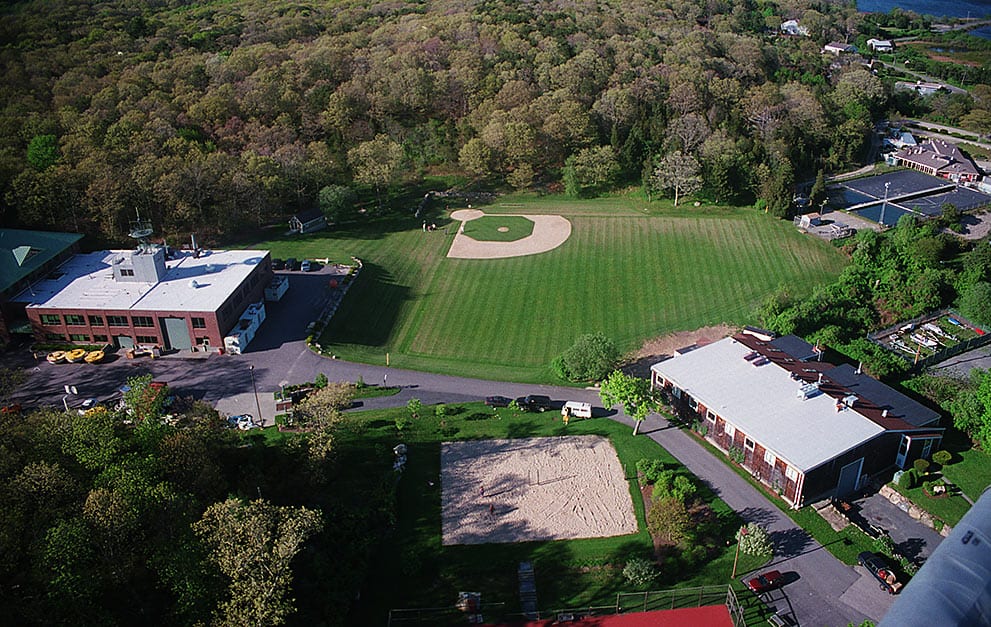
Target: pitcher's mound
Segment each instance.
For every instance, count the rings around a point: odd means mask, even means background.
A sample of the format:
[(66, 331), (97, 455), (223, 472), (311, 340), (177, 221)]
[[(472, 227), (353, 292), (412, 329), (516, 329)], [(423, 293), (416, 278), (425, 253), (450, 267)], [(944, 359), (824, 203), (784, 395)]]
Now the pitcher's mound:
[(567, 436), (506, 440), (471, 441), (444, 443), (441, 452), (443, 545), (499, 543), (615, 536), (636, 533), (637, 525), (628, 484), (616, 453), (608, 439), (600, 436)]

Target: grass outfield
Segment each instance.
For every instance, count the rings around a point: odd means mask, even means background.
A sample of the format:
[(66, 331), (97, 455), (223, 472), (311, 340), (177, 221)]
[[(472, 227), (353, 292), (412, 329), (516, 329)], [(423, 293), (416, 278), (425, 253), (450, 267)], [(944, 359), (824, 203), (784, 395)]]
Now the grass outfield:
[(561, 247), (540, 255), (492, 260), (447, 259), (446, 255), (457, 224), (438, 217), (438, 231), (423, 233), (420, 220), (409, 217), (257, 244), (277, 257), (361, 258), (366, 266), (319, 342), (326, 351), (353, 361), (384, 364), (387, 352), (394, 367), (522, 382), (557, 382), (548, 364), (582, 333), (602, 332), (614, 339), (622, 350), (635, 350), (646, 339), (674, 331), (721, 323), (750, 323), (749, 314), (764, 296), (785, 285), (800, 295), (835, 277), (845, 264), (844, 256), (826, 243), (797, 233), (791, 224), (745, 209), (684, 209), (647, 215), (634, 201), (614, 198), (586, 201), (550, 197), (501, 199), (484, 212), (562, 214), (572, 222), (572, 237)]

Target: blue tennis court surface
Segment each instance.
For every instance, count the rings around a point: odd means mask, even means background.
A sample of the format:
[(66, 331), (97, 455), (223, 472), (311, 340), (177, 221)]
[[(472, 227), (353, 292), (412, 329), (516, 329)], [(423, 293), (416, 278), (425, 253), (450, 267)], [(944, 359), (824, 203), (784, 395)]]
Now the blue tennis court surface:
[(844, 210), (873, 201), (879, 201), (856, 209), (851, 212), (880, 224), (883, 205), (883, 224), (890, 226), (897, 224), (899, 218), (907, 214), (923, 217), (939, 216), (942, 212), (944, 205), (949, 204), (964, 212), (973, 210), (991, 204), (991, 196), (972, 189), (957, 186), (951, 181), (932, 176), (913, 170), (902, 170), (845, 182), (830, 186), (827, 191), (828, 207), (835, 210)]
[(859, 209), (852, 212), (857, 215), (878, 223), (890, 226), (895, 226), (900, 218), (904, 215), (912, 213), (889, 202), (884, 208), (883, 223), (881, 217), (883, 202)]

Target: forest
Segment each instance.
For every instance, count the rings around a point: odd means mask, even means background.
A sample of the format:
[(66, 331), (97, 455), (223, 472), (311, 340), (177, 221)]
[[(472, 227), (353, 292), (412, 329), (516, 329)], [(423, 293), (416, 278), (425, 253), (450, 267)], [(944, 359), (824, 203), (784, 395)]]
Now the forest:
[[(775, 214), (787, 211), (794, 183), (858, 163), (876, 117), (885, 110), (890, 95), (881, 81), (858, 63), (834, 65), (820, 50), (824, 42), (856, 38), (864, 19), (851, 2), (824, 0), (680, 0), (609, 2), (585, 0), (523, 3), (501, 0), (408, 2), (124, 1), (94, 3), (16, 2), (0, 7), (0, 65), (4, 74), (0, 103), (0, 199), (4, 224), (75, 231), (91, 236), (93, 246), (121, 242), (137, 211), (165, 236), (185, 235), (194, 228), (206, 238), (282, 220), (296, 211), (321, 206), (336, 220), (348, 220), (359, 207), (375, 211), (401, 189), (435, 175), (468, 187), (596, 194), (608, 189), (647, 186), (676, 165), (700, 182), (699, 195), (713, 202), (750, 204), (759, 198)], [(780, 37), (777, 26), (785, 19), (799, 19), (811, 31), (809, 37)]]

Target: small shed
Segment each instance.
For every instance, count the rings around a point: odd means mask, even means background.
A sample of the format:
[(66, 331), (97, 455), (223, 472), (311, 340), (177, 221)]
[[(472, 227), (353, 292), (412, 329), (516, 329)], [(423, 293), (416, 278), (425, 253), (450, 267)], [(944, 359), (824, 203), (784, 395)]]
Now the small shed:
[(328, 226), (325, 215), (318, 209), (313, 209), (308, 211), (296, 214), (291, 217), (289, 221), (290, 231), (301, 234), (313, 232), (321, 230)]

